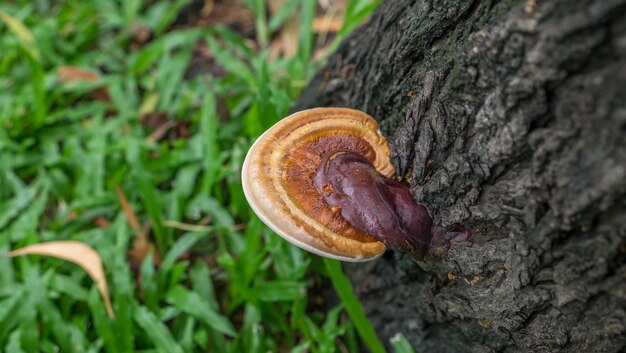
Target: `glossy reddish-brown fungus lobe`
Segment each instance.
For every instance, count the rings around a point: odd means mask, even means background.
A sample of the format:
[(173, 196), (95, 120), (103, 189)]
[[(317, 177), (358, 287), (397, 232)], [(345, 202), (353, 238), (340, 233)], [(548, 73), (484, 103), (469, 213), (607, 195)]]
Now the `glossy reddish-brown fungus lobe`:
[[(289, 195), (295, 203), (314, 219), (321, 223), (332, 231), (348, 238), (364, 242), (373, 242), (378, 241), (347, 222), (344, 218), (325, 202), (324, 198), (317, 192), (311, 178), (322, 161), (322, 156), (335, 150), (339, 147), (357, 152), (359, 154), (374, 159), (375, 153), (370, 145), (360, 137), (346, 133), (339, 135), (329, 133), (321, 134), (313, 134), (302, 140), (290, 148), (284, 159), (285, 168), (284, 183)], [(306, 228), (306, 224), (301, 225)]]
[(330, 207), (340, 212), (342, 217), (352, 225), (391, 247), (409, 252), (417, 261), (440, 255), (448, 249), (451, 242), (466, 241), (470, 234), (462, 227), (456, 226), (446, 228), (432, 227), (431, 218), (426, 208), (414, 200), (407, 186), (395, 180), (386, 177), (377, 172), (369, 160), (358, 154), (347, 150), (337, 150), (324, 155), (314, 174), (313, 181), (315, 187)]

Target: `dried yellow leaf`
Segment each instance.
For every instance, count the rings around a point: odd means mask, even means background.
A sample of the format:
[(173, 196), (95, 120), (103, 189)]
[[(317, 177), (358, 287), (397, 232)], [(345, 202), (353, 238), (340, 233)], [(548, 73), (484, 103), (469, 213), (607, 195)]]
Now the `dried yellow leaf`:
[(114, 313), (111, 304), (101, 259), (98, 253), (91, 247), (83, 243), (75, 241), (54, 241), (50, 242), (35, 244), (9, 252), (10, 257), (30, 254), (37, 255), (41, 255), (54, 257), (74, 263), (83, 268), (96, 284), (104, 301), (105, 307), (110, 318), (114, 318)]

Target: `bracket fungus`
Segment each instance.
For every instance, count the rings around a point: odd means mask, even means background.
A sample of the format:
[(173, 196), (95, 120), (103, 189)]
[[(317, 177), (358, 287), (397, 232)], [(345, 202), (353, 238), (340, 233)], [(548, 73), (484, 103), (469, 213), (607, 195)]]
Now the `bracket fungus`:
[(375, 120), (363, 112), (345, 108), (316, 108), (295, 113), (283, 119), (260, 136), (248, 152), (242, 168), (242, 182), (245, 195), (251, 207), (264, 223), (282, 237), (293, 244), (318, 255), (350, 262), (368, 261), (381, 255), (387, 246), (409, 252), (417, 261), (439, 255), (453, 242), (466, 240), (470, 234), (463, 228), (458, 226), (446, 228), (433, 227), (429, 213), (425, 207), (415, 202), (407, 186), (398, 181), (389, 178), (395, 171), (389, 160), (389, 147)]

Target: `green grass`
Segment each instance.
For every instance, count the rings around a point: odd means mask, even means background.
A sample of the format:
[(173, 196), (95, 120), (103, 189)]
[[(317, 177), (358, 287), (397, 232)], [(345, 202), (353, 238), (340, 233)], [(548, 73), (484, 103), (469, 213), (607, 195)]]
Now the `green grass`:
[[(267, 18), (263, 1), (247, 0), (255, 15), (258, 47), (253, 48), (237, 33), (226, 28), (170, 28), (184, 1), (20, 1), (0, 4), (0, 254), (34, 243), (70, 239), (91, 245), (102, 257), (116, 318), (109, 318), (95, 284), (80, 267), (54, 258), (32, 255), (11, 258), (0, 255), (0, 351), (13, 352), (315, 352), (359, 352), (358, 334), (373, 353), (383, 350), (338, 264), (324, 261), (286, 243), (262, 224), (245, 201), (239, 180), (244, 154), (257, 136), (287, 113), (305, 84), (321, 63), (312, 61), (314, 39), (311, 24), (316, 12), (314, 0), (291, 0), (273, 17)], [(139, 263), (130, 263), (128, 253), (138, 229), (132, 228), (115, 191), (119, 186), (142, 225), (148, 224), (157, 251)], [(292, 13), (300, 17), (298, 55), (269, 62), (268, 42)], [(228, 75), (217, 78), (205, 73), (188, 79), (185, 74), (197, 43), (204, 43)], [(152, 130), (141, 123), (140, 115), (155, 112), (186, 126), (189, 136), (152, 140)], [(353, 1), (334, 46), (372, 11), (378, 1)], [(326, 312), (313, 301), (320, 278), (329, 278), (344, 302)], [(69, 65), (98, 75), (97, 81), (61, 82), (59, 68)], [(149, 28), (155, 38), (144, 44), (133, 44), (133, 35), (138, 23)], [(108, 101), (93, 96), (96, 90), (107, 90)]]

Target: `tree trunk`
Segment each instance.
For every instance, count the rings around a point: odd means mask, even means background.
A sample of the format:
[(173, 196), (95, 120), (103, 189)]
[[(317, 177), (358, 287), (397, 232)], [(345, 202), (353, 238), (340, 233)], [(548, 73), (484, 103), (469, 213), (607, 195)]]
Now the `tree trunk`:
[(374, 262), (344, 265), (381, 339), (386, 342), (397, 333), (404, 334), (419, 352), (626, 352), (626, 0), (482, 1), (456, 0), (425, 1), (389, 0), (381, 5), (368, 23), (346, 40), (305, 90), (296, 109), (320, 106), (342, 106), (360, 109), (377, 118), (392, 147), (392, 159), (398, 176), (410, 184), (413, 195), (430, 210), (435, 226), (461, 223), (474, 231), (470, 242), (456, 245), (439, 261), (415, 263), (406, 254), (390, 251)]

